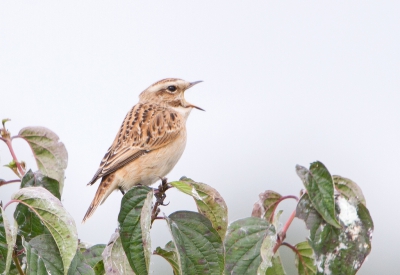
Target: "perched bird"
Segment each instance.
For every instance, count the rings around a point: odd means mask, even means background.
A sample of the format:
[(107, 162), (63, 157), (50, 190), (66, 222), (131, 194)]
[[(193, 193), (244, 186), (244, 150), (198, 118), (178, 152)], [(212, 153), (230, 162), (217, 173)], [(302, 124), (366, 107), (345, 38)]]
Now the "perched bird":
[(97, 171), (88, 185), (92, 185), (101, 177), (101, 182), (93, 200), (83, 219), (83, 223), (93, 214), (99, 204), (102, 204), (112, 191), (119, 189), (123, 192), (138, 184), (145, 185), (151, 185), (168, 174), (179, 160), (185, 148), (186, 142), (186, 121), (193, 108), (202, 109), (186, 101), (184, 97), (185, 91), (201, 81), (189, 82), (180, 79), (170, 78), (156, 82), (145, 90), (139, 96), (139, 101), (127, 114), (111, 146), (103, 158)]

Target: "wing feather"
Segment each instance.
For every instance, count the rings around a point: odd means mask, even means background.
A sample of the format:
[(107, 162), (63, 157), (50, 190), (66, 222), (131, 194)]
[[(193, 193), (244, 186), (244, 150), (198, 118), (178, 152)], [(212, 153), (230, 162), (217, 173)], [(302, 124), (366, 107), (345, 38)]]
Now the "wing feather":
[(136, 159), (157, 149), (165, 146), (175, 140), (184, 126), (184, 121), (180, 114), (171, 109), (151, 104), (147, 104), (139, 103), (132, 108), (127, 114), (115, 139), (112, 145), (108, 150), (100, 164), (99, 168), (88, 185), (92, 185), (99, 179), (116, 171)]

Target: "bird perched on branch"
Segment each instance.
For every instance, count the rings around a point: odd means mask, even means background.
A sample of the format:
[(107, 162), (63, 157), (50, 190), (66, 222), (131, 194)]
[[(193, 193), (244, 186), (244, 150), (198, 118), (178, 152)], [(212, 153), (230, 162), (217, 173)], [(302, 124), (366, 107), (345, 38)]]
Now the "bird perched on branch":
[(139, 101), (127, 114), (111, 146), (103, 158), (97, 171), (88, 185), (92, 185), (101, 178), (100, 184), (93, 200), (83, 219), (83, 223), (93, 214), (99, 204), (102, 204), (112, 191), (119, 189), (123, 192), (138, 184), (145, 185), (151, 185), (168, 174), (179, 160), (185, 148), (186, 142), (186, 121), (193, 108), (204, 110), (187, 102), (184, 97), (184, 92), (201, 81), (189, 82), (180, 79), (170, 78), (156, 82), (141, 93), (139, 97)]

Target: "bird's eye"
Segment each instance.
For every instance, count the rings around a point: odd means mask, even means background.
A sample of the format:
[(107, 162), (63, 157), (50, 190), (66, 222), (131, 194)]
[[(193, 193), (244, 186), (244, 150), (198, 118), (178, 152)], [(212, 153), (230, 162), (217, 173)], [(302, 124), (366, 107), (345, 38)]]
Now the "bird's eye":
[(177, 87), (172, 85), (167, 87), (168, 91), (173, 92), (175, 92), (177, 89)]

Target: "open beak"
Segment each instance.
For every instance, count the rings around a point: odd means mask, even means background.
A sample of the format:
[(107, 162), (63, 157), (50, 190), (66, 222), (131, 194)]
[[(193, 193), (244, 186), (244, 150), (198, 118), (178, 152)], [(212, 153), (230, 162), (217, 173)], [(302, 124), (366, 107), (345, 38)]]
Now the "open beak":
[(200, 81), (191, 82), (189, 86), (186, 88), (188, 89), (199, 83), (204, 82), (200, 80)]
[(205, 110), (197, 106), (190, 104), (186, 107), (190, 107), (195, 108), (202, 111), (206, 111)]
[[(190, 84), (187, 88), (186, 90), (190, 88), (199, 83), (204, 82), (200, 80), (201, 81), (195, 81), (190, 83)], [(198, 109), (198, 110), (205, 111), (205, 110), (197, 106), (190, 104), (186, 107), (190, 107)]]

